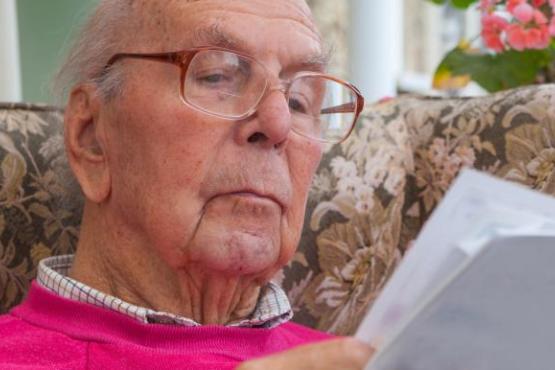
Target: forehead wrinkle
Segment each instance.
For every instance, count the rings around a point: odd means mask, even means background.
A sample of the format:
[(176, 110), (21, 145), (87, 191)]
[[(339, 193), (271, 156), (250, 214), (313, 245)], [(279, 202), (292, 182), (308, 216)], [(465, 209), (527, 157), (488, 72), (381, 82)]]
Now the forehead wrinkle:
[(247, 46), (245, 42), (227, 33), (222, 30), (219, 22), (215, 22), (209, 25), (202, 25), (195, 28), (192, 38), (193, 46), (197, 47), (200, 46), (216, 46), (244, 52), (248, 50)]
[[(183, 12), (188, 12), (190, 7), (196, 7), (201, 6), (206, 10), (221, 10), (220, 0), (129, 0), (134, 14), (131, 18), (135, 18), (133, 30), (130, 34), (134, 34), (129, 41), (136, 41), (136, 33), (141, 34), (145, 32), (158, 34), (154, 38), (161, 42), (160, 37), (164, 40), (164, 44), (171, 42), (172, 35), (170, 23), (168, 20)], [(281, 6), (293, 11), (285, 17), (283, 9), (273, 6), (276, 11), (276, 16), (265, 15), (270, 20), (284, 20), (294, 22), (310, 30), (314, 39), (322, 45), (322, 38), (312, 14), (310, 8), (304, 0), (297, 0), (289, 1), (279, 0)], [(247, 3), (243, 2), (239, 2), (235, 3), (231, 0), (231, 10), (235, 10), (245, 14), (259, 16), (259, 14), (251, 10)], [(203, 29), (214, 36), (225, 36), (217, 34), (217, 27), (213, 29)], [(250, 0), (272, 7), (272, 3), (265, 3), (266, 0)], [(204, 41), (199, 32), (192, 30), (199, 41)], [(224, 45), (227, 43), (225, 39), (220, 37), (220, 42)]]
[[(293, 18), (292, 17), (276, 16), (265, 16), (269, 20), (278, 20), (291, 22), (296, 23), (310, 30), (313, 34), (313, 38), (320, 43), (322, 39), (320, 33), (311, 18), (309, 18), (310, 22), (302, 21), (307, 18), (306, 16)], [(248, 12), (244, 12), (251, 15), (258, 16), (258, 14), (253, 12)]]
[[(194, 47), (211, 46), (221, 47), (248, 54), (249, 49), (246, 42), (222, 30), (219, 23), (215, 23), (210, 25), (203, 25), (196, 27), (193, 33), (192, 42)], [(326, 48), (326, 51), (315, 53), (305, 58), (294, 66), (296, 67), (305, 70), (323, 71), (327, 69), (331, 54), (331, 49)]]
[[(151, 7), (156, 3), (157, 12), (153, 12), (157, 20), (158, 46), (168, 50), (185, 49), (202, 46), (217, 46), (249, 54), (250, 49), (248, 39), (242, 39), (240, 35), (227, 31), (223, 26), (230, 15), (226, 11), (239, 13), (230, 16), (240, 17), (244, 15), (250, 15), (260, 17), (260, 13), (251, 8), (249, 2), (229, 1), (229, 7), (221, 8), (221, 0), (164, 0), (163, 2), (149, 0)], [(294, 67), (308, 70), (325, 71), (331, 58), (331, 49), (325, 45), (310, 11), (305, 1), (286, 1), (280, 0), (279, 6), (257, 0), (251, 2), (266, 5), (272, 8), (262, 16), (268, 21), (283, 21), (299, 25), (306, 30), (304, 35), (318, 42), (319, 48), (294, 63)], [(191, 7), (201, 7), (197, 20), (186, 33), (182, 35), (180, 41), (175, 39), (176, 33), (170, 30), (179, 25), (181, 16), (191, 12)]]
[(314, 55), (306, 60), (303, 64), (305, 69), (326, 70), (328, 66), (331, 59), (332, 51), (330, 48), (325, 48), (322, 52)]
[[(267, 0), (251, 0), (252, 3), (256, 3), (263, 4), (266, 9), (270, 8), (269, 13), (263, 16), (269, 20), (284, 20), (294, 22), (310, 30), (315, 40), (321, 43), (321, 36), (309, 7), (304, 0), (292, 1), (278, 0), (279, 6), (273, 4)], [(225, 11), (237, 12), (247, 15), (261, 16), (249, 6), (250, 2), (243, 1), (239, 2), (231, 1), (225, 2), (226, 8), (222, 7), (221, 0), (165, 0), (169, 12), (171, 7), (170, 17), (181, 12), (190, 11), (189, 7), (202, 7), (202, 10), (206, 12), (214, 11), (227, 12)], [(220, 18), (225, 19), (221, 15)]]

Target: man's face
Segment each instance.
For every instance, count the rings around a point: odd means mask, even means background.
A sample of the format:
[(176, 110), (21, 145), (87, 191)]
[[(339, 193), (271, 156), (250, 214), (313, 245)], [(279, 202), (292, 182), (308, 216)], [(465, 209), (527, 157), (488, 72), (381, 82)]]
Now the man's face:
[[(230, 121), (211, 116), (184, 105), (179, 96), (179, 68), (169, 64), (129, 59), (118, 65), (125, 70), (124, 93), (112, 101), (100, 115), (107, 122), (106, 143), (112, 182), (109, 202), (116, 214), (130, 229), (139, 234), (174, 269), (194, 266), (202, 271), (234, 276), (249, 275), (265, 280), (290, 259), (297, 245), (301, 231), (308, 188), (321, 156), (321, 144), (291, 132), (291, 122), (285, 96), (278, 90), (269, 91), (252, 117), (239, 121)], [(271, 2), (265, 0), (205, 0), (192, 2), (176, 1), (167, 6), (159, 6), (160, 13), (155, 16), (162, 20), (165, 32), (152, 38), (160, 43), (133, 46), (130, 52), (164, 52), (222, 43), (214, 35), (222, 36), (265, 65), (269, 72), (270, 84), (274, 86), (287, 79), (321, 54), (319, 37), (309, 18), (304, 1), (286, 0)]]

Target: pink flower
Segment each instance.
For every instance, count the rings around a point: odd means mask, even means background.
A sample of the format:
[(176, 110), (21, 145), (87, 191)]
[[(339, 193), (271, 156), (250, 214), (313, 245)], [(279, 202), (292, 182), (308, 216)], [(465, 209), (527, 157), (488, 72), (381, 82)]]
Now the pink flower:
[(541, 38), (540, 44), (542, 45), (541, 48), (541, 49), (546, 48), (549, 46), (551, 40), (550, 37), (549, 28), (547, 24), (540, 26)]
[[(528, 49), (544, 49), (548, 47), (552, 36), (555, 37), (555, 0), (480, 0), (480, 8), (482, 11), (482, 30), (481, 35), (486, 47), (496, 52), (502, 52), (508, 47), (520, 51)], [(503, 9), (513, 17), (512, 19), (500, 16), (497, 11)], [(553, 8), (548, 12), (543, 8), (547, 3)]]
[(527, 49), (545, 49), (549, 44), (549, 33), (547, 25), (540, 25), (537, 27), (527, 29), (523, 26), (519, 24), (512, 24), (506, 28), (507, 42), (514, 49), (520, 51)]
[(507, 0), (506, 5), (507, 10), (512, 13), (517, 6), (526, 3), (526, 0)]
[(527, 23), (531, 22), (534, 17), (535, 9), (530, 4), (526, 3), (522, 3), (513, 8), (511, 12), (518, 21), (522, 23)]
[(554, 18), (552, 18), (548, 28), (549, 33), (551, 36), (555, 36), (555, 16), (552, 17)]
[(507, 39), (508, 44), (514, 49), (520, 51), (524, 50), (526, 47), (526, 31), (521, 25), (517, 24), (512, 24), (507, 27), (506, 31)]
[(540, 25), (543, 24), (547, 24), (548, 22), (548, 20), (544, 13), (539, 10), (535, 10), (534, 13), (534, 19), (535, 23)]
[(546, 17), (543, 12), (535, 8), (531, 5), (527, 3), (522, 3), (517, 5), (510, 11), (513, 16), (521, 23), (527, 24), (533, 21), (537, 24), (546, 24), (548, 21)]
[(495, 6), (497, 2), (497, 0), (480, 0), (480, 2), (479, 9), (480, 9), (485, 13), (492, 13), (495, 8)]
[(482, 37), (485, 45), (486, 45), (486, 47), (496, 52), (502, 52), (504, 49), (504, 45), (499, 35), (500, 34), (488, 34), (482, 33)]
[[(552, 17), (552, 18), (549, 25), (549, 32), (551, 36), (555, 36), (555, 13)], [(549, 0), (549, 3), (553, 11), (555, 12), (555, 0)]]
[(503, 43), (501, 39), (501, 34), (508, 26), (508, 22), (503, 18), (499, 16), (492, 14), (484, 14), (482, 17), (482, 30), (481, 34), (484, 42), (486, 46), (490, 49), (494, 51), (499, 52), (503, 51), (504, 47)]
[(545, 24), (537, 28), (532, 28), (527, 31), (526, 40), (526, 44), (527, 48), (532, 49), (542, 49), (546, 48), (549, 44), (549, 35), (548, 28)]

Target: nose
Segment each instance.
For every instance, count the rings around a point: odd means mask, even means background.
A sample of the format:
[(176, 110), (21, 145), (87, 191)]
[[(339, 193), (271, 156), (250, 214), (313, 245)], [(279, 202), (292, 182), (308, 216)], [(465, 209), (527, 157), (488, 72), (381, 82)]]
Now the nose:
[(239, 139), (242, 144), (247, 144), (258, 145), (267, 148), (281, 148), (285, 146), (291, 130), (291, 116), (287, 100), (281, 89), (271, 89), (266, 95), (260, 103), (255, 114), (241, 125), (239, 135)]

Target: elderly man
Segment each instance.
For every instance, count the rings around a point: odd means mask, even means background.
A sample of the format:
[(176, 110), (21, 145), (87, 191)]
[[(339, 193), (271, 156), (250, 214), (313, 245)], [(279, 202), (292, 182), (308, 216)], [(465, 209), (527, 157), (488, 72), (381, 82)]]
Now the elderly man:
[(65, 145), (70, 164), (86, 198), (77, 255), (42, 260), (37, 277), (25, 302), (0, 319), (0, 369), (37, 368), (110, 368), (265, 369), (360, 369), (370, 356), (370, 348), (352, 339), (339, 339), (287, 322), (293, 314), (283, 291), (268, 281), (291, 258), (299, 240), (309, 184), (317, 166), (324, 142), (339, 142), (349, 135), (364, 100), (353, 86), (324, 74), (325, 60), (320, 39), (304, 0), (103, 0), (93, 14), (60, 74), (70, 93), (65, 114)]

